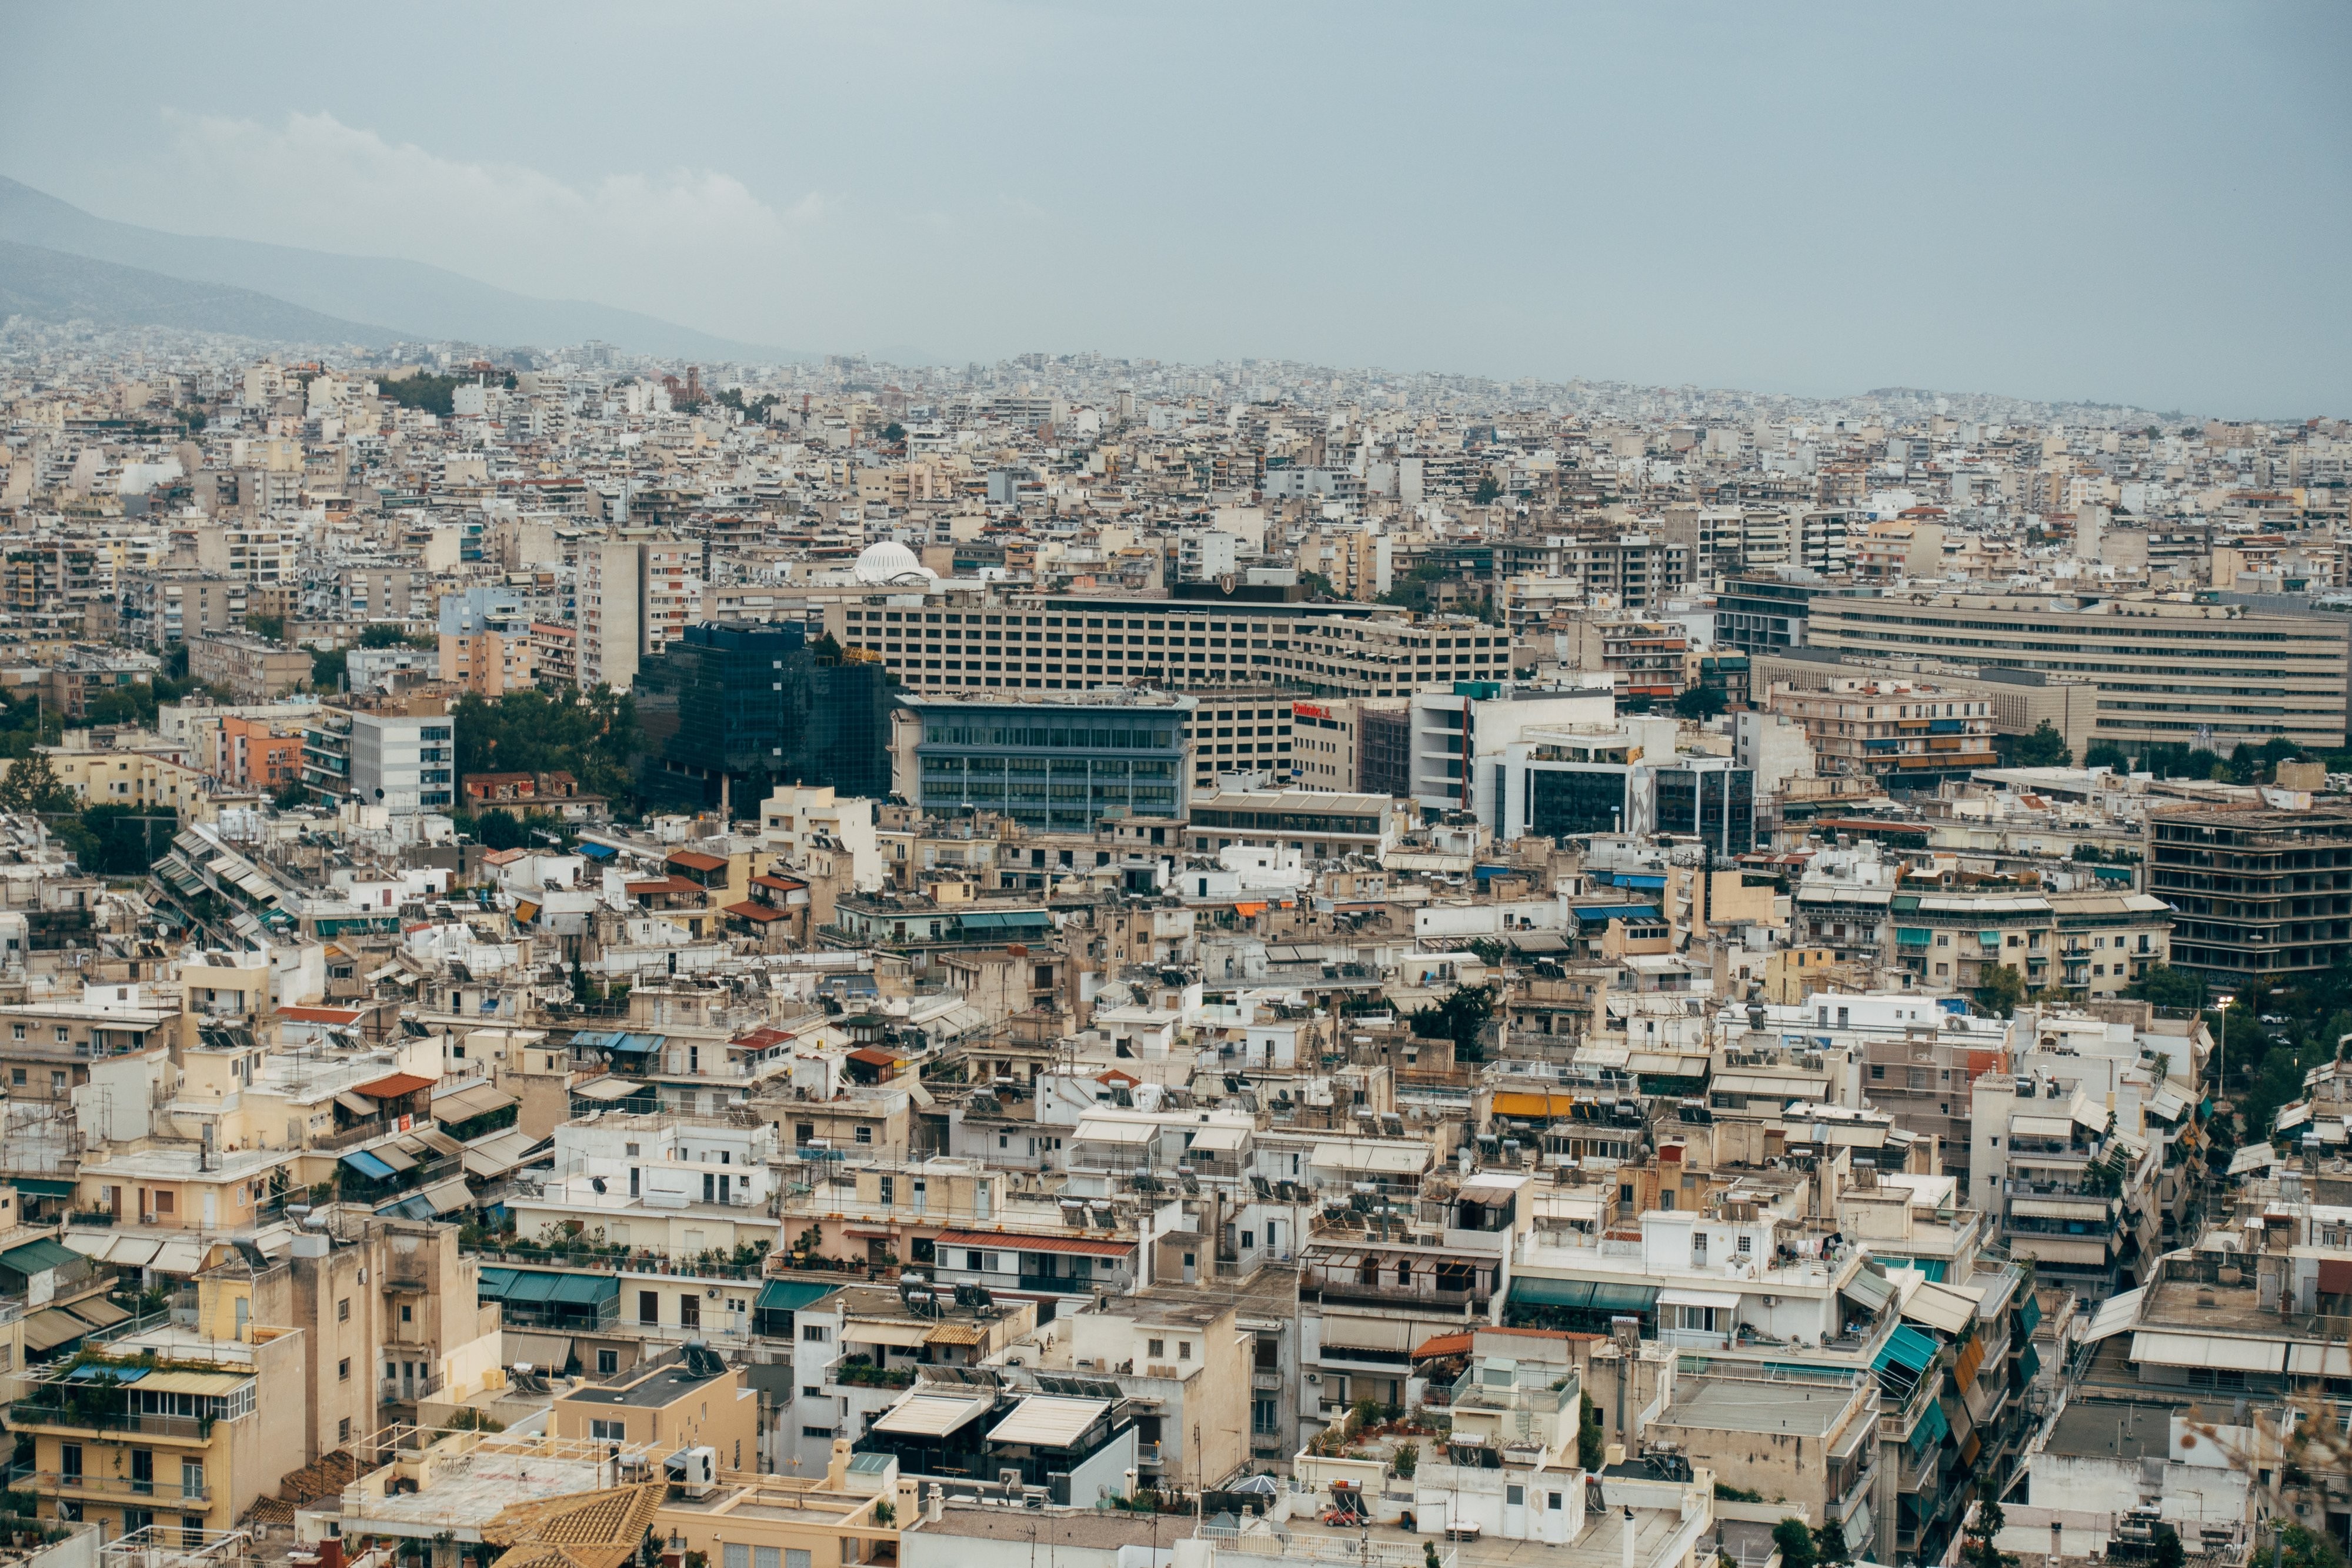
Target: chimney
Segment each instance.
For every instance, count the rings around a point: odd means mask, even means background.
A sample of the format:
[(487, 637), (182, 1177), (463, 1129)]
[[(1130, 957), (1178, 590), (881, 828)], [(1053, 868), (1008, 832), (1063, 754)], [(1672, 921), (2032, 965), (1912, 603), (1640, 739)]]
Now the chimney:
[(937, 1524), (942, 1521), (944, 1510), (944, 1494), (942, 1485), (936, 1480), (928, 1485), (925, 1518), (928, 1522)]

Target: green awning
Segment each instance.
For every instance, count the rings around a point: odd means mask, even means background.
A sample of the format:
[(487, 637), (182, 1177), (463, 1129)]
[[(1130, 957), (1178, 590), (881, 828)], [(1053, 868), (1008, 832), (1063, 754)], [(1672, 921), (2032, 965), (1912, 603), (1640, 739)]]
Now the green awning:
[(1927, 929), (1898, 927), (1895, 930), (1898, 945), (1921, 946), (1930, 945), (1930, 933)]
[(478, 1289), (478, 1301), (502, 1301), (517, 1279), (517, 1271), (510, 1268), (484, 1267), (479, 1271)]
[(26, 1177), (10, 1178), (10, 1183), (18, 1192), (31, 1195), (69, 1198), (76, 1194), (77, 1185), (74, 1182)]
[(798, 1311), (841, 1289), (839, 1285), (772, 1279), (764, 1283), (755, 1303), (755, 1309), (763, 1311)]
[(1927, 1334), (1907, 1326), (1896, 1328), (1874, 1360), (1874, 1369), (1884, 1371), (1890, 1363), (1902, 1366), (1916, 1375), (1933, 1364), (1937, 1352), (1937, 1342)]
[[(530, 1304), (543, 1303), (551, 1300), (559, 1285), (565, 1276), (538, 1271), (518, 1271), (502, 1300), (508, 1304)], [(614, 1282), (617, 1291), (617, 1279)]]
[(1998, 948), (2000, 944), (2000, 933), (1994, 931), (1980, 931), (1978, 934), (1980, 945), (1987, 948)]
[(1513, 1277), (1507, 1299), (1515, 1304), (1575, 1309), (1580, 1309), (1591, 1305), (1594, 1289), (1591, 1281), (1528, 1277)]
[(548, 1299), (551, 1303), (594, 1306), (609, 1300), (617, 1300), (620, 1289), (619, 1278), (610, 1275), (566, 1275), (553, 1276), (556, 1284)]
[(1591, 1304), (1592, 1310), (1622, 1313), (1646, 1312), (1653, 1310), (1662, 1289), (1658, 1287), (1611, 1282), (1602, 1282), (1595, 1285)]
[(982, 911), (961, 916), (960, 928), (966, 932), (976, 931), (1014, 930), (1039, 930), (1050, 925), (1049, 911), (1040, 910)]
[(41, 1239), (0, 1253), (0, 1266), (28, 1276), (55, 1269), (68, 1264), (86, 1261), (83, 1254), (52, 1240)]

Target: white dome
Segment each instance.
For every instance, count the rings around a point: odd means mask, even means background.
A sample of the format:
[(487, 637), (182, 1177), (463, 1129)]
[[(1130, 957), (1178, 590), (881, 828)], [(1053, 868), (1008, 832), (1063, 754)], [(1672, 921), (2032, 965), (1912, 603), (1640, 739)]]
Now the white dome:
[(908, 547), (895, 541), (883, 541), (867, 547), (857, 559), (853, 571), (856, 580), (863, 584), (885, 584), (914, 579), (930, 580), (937, 575), (923, 566)]

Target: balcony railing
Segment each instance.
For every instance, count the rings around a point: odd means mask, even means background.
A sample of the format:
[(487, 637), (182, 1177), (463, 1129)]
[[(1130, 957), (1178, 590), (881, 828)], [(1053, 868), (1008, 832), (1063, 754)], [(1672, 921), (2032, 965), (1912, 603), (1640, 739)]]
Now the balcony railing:
[(444, 1380), (437, 1375), (420, 1378), (383, 1378), (379, 1380), (381, 1402), (388, 1404), (407, 1404), (436, 1396), (444, 1389)]
[(215, 1417), (131, 1413), (118, 1409), (89, 1409), (70, 1408), (43, 1402), (19, 1401), (7, 1406), (7, 1421), (12, 1427), (46, 1426), (90, 1430), (120, 1430), (148, 1436), (209, 1441)]
[(68, 1475), (54, 1471), (19, 1472), (14, 1484), (39, 1491), (100, 1496), (110, 1499), (151, 1500), (163, 1504), (208, 1504), (213, 1496), (206, 1482), (199, 1480), (192, 1487), (180, 1480), (152, 1479), (80, 1473)]

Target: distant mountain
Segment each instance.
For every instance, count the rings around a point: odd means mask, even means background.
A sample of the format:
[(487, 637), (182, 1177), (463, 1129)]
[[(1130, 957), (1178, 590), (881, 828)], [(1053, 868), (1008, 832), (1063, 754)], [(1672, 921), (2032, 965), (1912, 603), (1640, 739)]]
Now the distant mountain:
[(383, 328), (339, 319), (248, 289), (185, 279), (49, 249), (0, 240), (0, 318), (20, 314), (53, 323), (82, 319), (102, 327), (147, 326), (228, 334), (279, 342), (383, 347), (400, 336)]
[(554, 347), (598, 339), (635, 353), (688, 359), (784, 362), (810, 359), (809, 354), (720, 338), (641, 313), (586, 301), (542, 300), (504, 290), (443, 268), (403, 259), (343, 255), (232, 239), (187, 236), (102, 219), (16, 181), (0, 176), (0, 238), (183, 279), (253, 291), (326, 316), (383, 325), (383, 340), (458, 341), (498, 346)]

